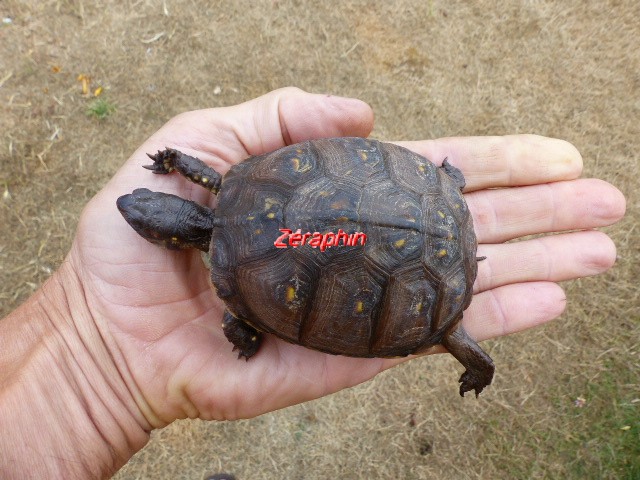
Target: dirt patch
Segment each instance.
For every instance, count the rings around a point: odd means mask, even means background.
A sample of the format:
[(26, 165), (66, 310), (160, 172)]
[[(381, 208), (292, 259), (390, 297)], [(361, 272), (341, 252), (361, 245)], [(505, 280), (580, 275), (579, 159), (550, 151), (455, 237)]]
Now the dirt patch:
[[(639, 376), (640, 372), (640, 294), (637, 287), (640, 261), (640, 157), (640, 50), (640, 4), (635, 1), (587, 2), (454, 2), (407, 0), (390, 2), (232, 1), (208, 2), (201, 0), (114, 2), (6, 0), (0, 6), (0, 135), (0, 261), (2, 314), (16, 307), (56, 269), (67, 252), (81, 208), (143, 140), (173, 115), (189, 109), (238, 103), (281, 86), (294, 85), (313, 91), (355, 96), (371, 103), (376, 113), (375, 138), (416, 139), (455, 135), (534, 133), (564, 138), (574, 143), (584, 155), (585, 175), (600, 177), (617, 185), (628, 197), (628, 216), (610, 232), (619, 248), (619, 263), (608, 275), (567, 284), (569, 307), (560, 320), (531, 332), (483, 344), (498, 365), (496, 381), (482, 399), (457, 399), (451, 373), (460, 368), (448, 355), (420, 360), (388, 372), (360, 387), (317, 401), (246, 421), (230, 423), (178, 422), (154, 434), (151, 442), (116, 478), (200, 478), (217, 470), (232, 471), (241, 479), (278, 478), (615, 478), (640, 476)], [(97, 87), (107, 105), (116, 108), (101, 119), (89, 114)], [(88, 78), (85, 95), (80, 74)]]

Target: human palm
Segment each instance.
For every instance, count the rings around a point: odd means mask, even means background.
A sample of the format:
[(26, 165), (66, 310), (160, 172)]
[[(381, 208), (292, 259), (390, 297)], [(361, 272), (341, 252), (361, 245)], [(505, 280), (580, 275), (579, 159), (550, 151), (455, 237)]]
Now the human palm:
[[(139, 167), (149, 163), (145, 154), (169, 146), (202, 159), (224, 175), (230, 166), (248, 157), (307, 139), (336, 136), (368, 136), (374, 123), (371, 110), (362, 102), (284, 89), (235, 107), (197, 111), (178, 116), (147, 140), (85, 209), (69, 260), (81, 281), (89, 310), (116, 368), (152, 427), (159, 427), (177, 418), (192, 417), (223, 419), (248, 417), (324, 395), (366, 380), (405, 359), (358, 359), (320, 353), (267, 336), (259, 352), (247, 362), (237, 360), (220, 327), (224, 305), (213, 293), (199, 251), (164, 251), (145, 242), (128, 226), (116, 209), (116, 197), (142, 186), (175, 194), (214, 207), (215, 198), (199, 187), (174, 176), (151, 176)], [(564, 291), (554, 282), (599, 273), (613, 265), (616, 249), (606, 235), (589, 229), (613, 223), (624, 213), (624, 200), (615, 188), (599, 180), (577, 180), (581, 172), (581, 158), (575, 148), (563, 141), (530, 136), (443, 139), (402, 144), (439, 163), (446, 157), (463, 171), (467, 182), (466, 195), (480, 245), (477, 253), (488, 257), (480, 263), (474, 298), (464, 317), (464, 327), (477, 341), (522, 330), (557, 317), (565, 307)], [(501, 243), (524, 235), (580, 229), (584, 230), (514, 243)]]

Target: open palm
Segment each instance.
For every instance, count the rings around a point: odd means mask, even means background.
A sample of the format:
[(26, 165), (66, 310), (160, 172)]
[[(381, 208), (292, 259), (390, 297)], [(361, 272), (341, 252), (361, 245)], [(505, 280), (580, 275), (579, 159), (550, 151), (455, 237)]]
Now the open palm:
[[(83, 284), (87, 305), (116, 369), (152, 427), (159, 427), (181, 417), (227, 419), (249, 417), (328, 394), (361, 382), (405, 359), (359, 359), (323, 354), (267, 336), (258, 354), (248, 362), (238, 361), (220, 327), (224, 305), (213, 293), (199, 251), (170, 251), (151, 246), (129, 227), (116, 209), (116, 198), (139, 187), (176, 194), (215, 207), (215, 196), (175, 175), (152, 176), (139, 167), (149, 163), (146, 153), (171, 146), (203, 160), (223, 174), (233, 165), (248, 157), (308, 139), (337, 136), (368, 136), (374, 123), (371, 109), (360, 101), (306, 93), (296, 89), (283, 89), (238, 106), (190, 112), (176, 117), (144, 143), (84, 210), (69, 261)], [(624, 199), (615, 188), (599, 180), (578, 179), (582, 165), (579, 153), (567, 142), (533, 136), (457, 138), (401, 143), (439, 164), (445, 157), (464, 172), (467, 182), (466, 195), (480, 245), (477, 253), (488, 257), (480, 263), (473, 301), (464, 318), (464, 327), (477, 341), (522, 330), (557, 317), (564, 310), (565, 294), (555, 282), (603, 272), (615, 262), (615, 247), (607, 236), (591, 229), (616, 222), (624, 213)], [(502, 243), (525, 235), (571, 230), (582, 230), (513, 243)]]

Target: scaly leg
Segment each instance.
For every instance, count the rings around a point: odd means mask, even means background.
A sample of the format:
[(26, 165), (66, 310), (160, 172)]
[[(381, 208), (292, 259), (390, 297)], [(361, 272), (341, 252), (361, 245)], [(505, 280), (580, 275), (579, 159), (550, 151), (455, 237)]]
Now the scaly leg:
[(257, 330), (241, 319), (236, 317), (226, 309), (223, 317), (223, 321), (222, 325), (224, 334), (227, 338), (234, 346), (233, 350), (239, 350), (239, 358), (243, 357), (247, 360), (256, 353), (260, 346), (262, 339), (262, 333)]
[(490, 384), (492, 380), (495, 368), (492, 360), (466, 332), (460, 322), (455, 330), (454, 330), (443, 339), (442, 343), (448, 350), (466, 369), (460, 379), (460, 395), (464, 397), (464, 393), (471, 390), (475, 391), (477, 397), (484, 387)]
[(448, 162), (448, 158), (445, 158), (443, 161), (442, 167), (447, 174), (451, 177), (461, 190), (465, 187), (466, 183), (464, 176), (460, 170), (452, 165)]
[(154, 162), (154, 164), (143, 166), (156, 174), (167, 174), (175, 170), (193, 182), (211, 191), (212, 193), (217, 194), (220, 188), (222, 176), (212, 168), (207, 165), (199, 159), (182, 153), (175, 149), (168, 148), (153, 155), (147, 154)]

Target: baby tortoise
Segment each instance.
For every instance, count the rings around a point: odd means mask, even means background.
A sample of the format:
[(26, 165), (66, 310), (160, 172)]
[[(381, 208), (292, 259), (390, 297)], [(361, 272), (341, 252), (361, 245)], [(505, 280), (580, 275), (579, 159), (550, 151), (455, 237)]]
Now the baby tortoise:
[[(254, 156), (232, 167), (224, 177), (198, 159), (169, 148), (149, 157), (155, 162), (147, 168), (160, 175), (176, 171), (219, 196), (216, 211), (177, 196), (140, 189), (119, 198), (116, 205), (129, 224), (147, 241), (172, 249), (197, 248), (210, 254), (212, 284), (227, 308), (223, 320), (224, 334), (246, 360), (257, 352), (265, 331), (284, 340), (323, 352), (356, 357), (395, 357), (419, 353), (441, 343), (466, 369), (460, 379), (460, 394), (474, 390), (477, 396), (492, 381), (494, 366), (490, 357), (467, 335), (460, 322), (471, 301), (473, 284), (477, 273), (477, 243), (469, 210), (461, 192), (465, 182), (462, 172), (446, 161), (439, 168), (425, 158), (403, 147), (362, 138), (331, 138), (295, 144), (264, 155)], [(365, 233), (367, 242), (343, 242), (325, 249), (312, 242), (291, 241), (301, 232), (316, 233), (326, 239), (331, 232)], [(284, 249), (275, 246), (287, 231), (292, 232)]]

